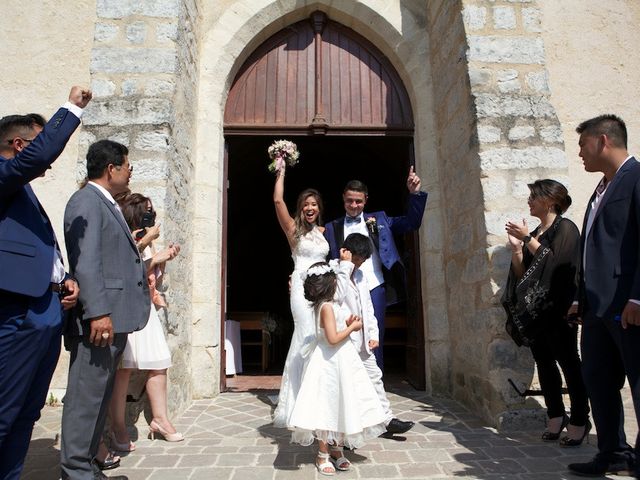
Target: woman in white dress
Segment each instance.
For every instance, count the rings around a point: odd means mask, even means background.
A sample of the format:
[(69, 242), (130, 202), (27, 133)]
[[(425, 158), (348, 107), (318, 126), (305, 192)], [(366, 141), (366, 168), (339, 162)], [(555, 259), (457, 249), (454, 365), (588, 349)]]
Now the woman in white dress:
[(313, 303), (316, 337), (313, 348), (305, 367), (300, 388), (289, 421), (289, 427), (293, 429), (292, 442), (308, 446), (316, 439), (320, 442), (316, 464), (318, 471), (325, 476), (335, 474), (335, 469), (346, 470), (350, 469), (350, 462), (343, 456), (342, 447), (361, 448), (367, 440), (378, 436), (386, 431), (384, 412), (378, 396), (356, 349), (349, 337), (350, 333), (362, 329), (362, 320), (332, 301), (338, 284), (338, 276), (335, 268), (324, 262), (315, 264), (308, 270), (304, 285), (305, 298)]
[(149, 400), (153, 418), (150, 423), (150, 435), (152, 439), (158, 435), (171, 442), (184, 440), (183, 435), (176, 430), (168, 418), (167, 407), (167, 368), (171, 366), (171, 356), (157, 311), (158, 307), (166, 307), (163, 296), (155, 289), (161, 280), (166, 262), (176, 257), (180, 250), (179, 245), (171, 244), (165, 249), (155, 252), (151, 241), (159, 237), (159, 225), (155, 225), (155, 212), (149, 198), (137, 193), (127, 193), (115, 197), (140, 250), (147, 267), (151, 298), (150, 316), (147, 325), (141, 330), (129, 334), (126, 347), (123, 354), (121, 367), (116, 373), (114, 389), (109, 409), (111, 420), (111, 449), (125, 452), (135, 450), (135, 445), (131, 440), (126, 427), (125, 418), (126, 399), (129, 381), (132, 369), (147, 370), (148, 376), (145, 386)]
[(273, 197), (277, 218), (290, 246), (294, 263), (294, 270), (291, 275), (290, 303), (294, 324), (294, 331), (285, 363), (277, 408), (274, 413), (274, 425), (283, 428), (288, 426), (288, 420), (294, 405), (299, 388), (305, 361), (302, 348), (315, 340), (315, 324), (312, 309), (309, 302), (304, 298), (303, 281), (300, 275), (314, 263), (325, 260), (329, 251), (329, 246), (323, 235), (324, 227), (320, 226), (322, 222), (322, 200), (318, 191), (311, 189), (304, 190), (298, 197), (295, 215), (291, 216), (284, 201), (285, 166), (277, 172)]

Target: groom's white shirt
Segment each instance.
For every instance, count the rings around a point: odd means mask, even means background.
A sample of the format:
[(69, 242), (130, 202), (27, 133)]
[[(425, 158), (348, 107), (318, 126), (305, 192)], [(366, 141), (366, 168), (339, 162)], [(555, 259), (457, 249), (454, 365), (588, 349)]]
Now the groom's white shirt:
[[(377, 248), (373, 248), (372, 256), (361, 265), (359, 269), (367, 280), (369, 291), (384, 283), (384, 277), (381, 260)], [(359, 233), (367, 237), (371, 237), (367, 228), (363, 213), (359, 214), (360, 221), (356, 223), (348, 223), (345, 216), (344, 224), (344, 240), (352, 233)]]

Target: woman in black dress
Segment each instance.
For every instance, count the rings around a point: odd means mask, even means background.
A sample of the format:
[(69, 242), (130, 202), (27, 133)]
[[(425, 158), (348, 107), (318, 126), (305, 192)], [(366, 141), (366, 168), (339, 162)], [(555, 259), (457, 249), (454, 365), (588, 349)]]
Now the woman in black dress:
[[(557, 181), (546, 179), (529, 184), (530, 194), (528, 201), (530, 215), (538, 218), (541, 222), (531, 233), (525, 220), (507, 223), (506, 227), (512, 252), (511, 267), (503, 301), (508, 316), (507, 329), (518, 344), (529, 346), (537, 365), (539, 379), (547, 408), (548, 425), (541, 438), (546, 441), (560, 440), (560, 446), (580, 446), (590, 430), (588, 398), (581, 374), (581, 364), (577, 348), (577, 327), (567, 321), (566, 314), (573, 301), (576, 291), (576, 275), (579, 263), (580, 237), (578, 229), (574, 223), (561, 216), (571, 204), (571, 199), (565, 187)], [(567, 417), (562, 397), (562, 379), (557, 365), (562, 369), (567, 386), (571, 404), (571, 417)], [(567, 436), (559, 437), (566, 426)]]

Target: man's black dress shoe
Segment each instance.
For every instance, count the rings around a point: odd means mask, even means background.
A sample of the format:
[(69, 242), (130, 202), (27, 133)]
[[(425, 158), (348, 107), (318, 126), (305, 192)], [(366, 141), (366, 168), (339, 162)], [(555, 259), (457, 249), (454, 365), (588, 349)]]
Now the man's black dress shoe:
[(411, 429), (414, 425), (414, 422), (410, 421), (403, 421), (396, 418), (393, 418), (387, 426), (387, 433), (394, 434), (399, 434), (404, 433)]
[(127, 476), (123, 475), (111, 476), (110, 477), (105, 475), (101, 472), (97, 472), (95, 473), (94, 474), (94, 480), (106, 480), (104, 479), (113, 480), (129, 480)]
[(635, 463), (631, 452), (621, 452), (619, 453), (608, 454), (598, 453), (591, 462), (569, 464), (568, 469), (577, 476), (598, 477), (608, 474), (626, 476), (633, 476), (635, 468)]

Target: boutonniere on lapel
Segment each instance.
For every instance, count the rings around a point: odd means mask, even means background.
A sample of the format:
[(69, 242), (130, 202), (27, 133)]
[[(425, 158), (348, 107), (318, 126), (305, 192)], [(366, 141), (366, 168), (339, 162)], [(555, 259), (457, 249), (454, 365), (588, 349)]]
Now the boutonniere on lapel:
[(375, 217), (370, 217), (366, 219), (365, 224), (370, 234), (374, 235), (378, 234), (378, 228), (377, 221)]

